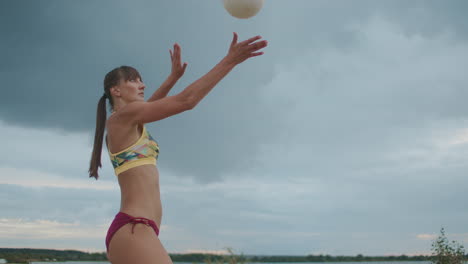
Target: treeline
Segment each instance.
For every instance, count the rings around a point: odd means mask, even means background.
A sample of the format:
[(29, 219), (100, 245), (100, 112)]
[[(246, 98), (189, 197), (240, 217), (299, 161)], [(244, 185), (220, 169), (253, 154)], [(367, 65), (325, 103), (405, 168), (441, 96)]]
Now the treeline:
[(9, 263), (26, 263), (30, 261), (107, 261), (106, 253), (90, 253), (74, 250), (62, 250), (42, 249), (20, 248), (0, 248), (0, 259), (5, 259)]
[[(236, 258), (237, 262), (267, 262), (271, 263), (290, 262), (356, 262), (379, 261), (430, 261), (432, 257), (423, 255), (417, 256), (408, 256), (404, 255), (398, 256), (364, 256), (360, 254), (356, 256), (342, 256), (320, 255), (294, 256), (252, 256), (236, 255), (227, 257), (224, 255), (198, 254), (170, 254), (171, 258), (174, 262), (207, 262), (205, 263), (217, 262), (229, 259)], [(468, 255), (466, 257), (468, 260)]]
[[(295, 256), (270, 256), (230, 255), (196, 254), (169, 254), (171, 258), (174, 262), (210, 263), (235, 259), (235, 263), (244, 262), (324, 262), (343, 262), (374, 261), (428, 261), (432, 260), (432, 256), (408, 256), (404, 255), (398, 256), (364, 256), (360, 254), (355, 256), (341, 256), (319, 255)], [(107, 261), (107, 257), (105, 252), (99, 253), (90, 253), (74, 250), (30, 249), (32, 248), (0, 248), (0, 259), (5, 259), (9, 262), (20, 263), (26, 263), (29, 261)], [(468, 260), (468, 254), (464, 257)]]
[(260, 262), (323, 262), (357, 262), (366, 261), (364, 262), (373, 261), (427, 261), (431, 260), (431, 257), (422, 255), (418, 256), (408, 256), (404, 255), (396, 256), (364, 256), (360, 254), (356, 256), (341, 256), (319, 255), (312, 255), (292, 257), (288, 256), (277, 256), (269, 257), (271, 256), (261, 257), (253, 257), (252, 260)]

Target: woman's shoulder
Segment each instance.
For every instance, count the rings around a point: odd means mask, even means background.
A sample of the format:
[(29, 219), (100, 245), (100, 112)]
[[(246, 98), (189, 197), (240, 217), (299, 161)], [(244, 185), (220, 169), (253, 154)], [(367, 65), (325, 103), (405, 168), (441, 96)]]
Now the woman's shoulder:
[(141, 129), (145, 126), (145, 124), (133, 123), (127, 121), (121, 118), (119, 118), (118, 113), (116, 113), (108, 118), (106, 122), (106, 127), (108, 132), (110, 131), (114, 132), (119, 131), (124, 133), (122, 134), (128, 134), (124, 132), (132, 131), (135, 131), (136, 128)]
[(130, 127), (134, 127), (138, 125), (145, 125), (143, 124), (137, 124), (140, 122), (136, 122), (135, 117), (135, 113), (137, 109), (137, 103), (141, 103), (139, 102), (131, 102), (114, 112), (113, 111), (107, 120), (107, 121), (110, 125), (125, 126)]

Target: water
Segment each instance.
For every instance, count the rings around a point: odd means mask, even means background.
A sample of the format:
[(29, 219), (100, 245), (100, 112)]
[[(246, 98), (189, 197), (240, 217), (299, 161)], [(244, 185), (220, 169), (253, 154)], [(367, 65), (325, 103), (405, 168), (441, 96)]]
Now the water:
[[(334, 264), (332, 263), (339, 264), (358, 264), (356, 263), (363, 264), (429, 264), (432, 262), (428, 261), (376, 261), (372, 262), (321, 262), (289, 262), (273, 263), (261, 262), (255, 263), (256, 264)], [(110, 264), (110, 262), (103, 261), (99, 262), (90, 262), (86, 261), (82, 262), (70, 261), (66, 261), (68, 262), (30, 262), (30, 264)], [(174, 264), (194, 264), (191, 262), (174, 262)], [(254, 264), (254, 263), (245, 263), (248, 264)], [(464, 262), (466, 263), (468, 264), (468, 262)]]

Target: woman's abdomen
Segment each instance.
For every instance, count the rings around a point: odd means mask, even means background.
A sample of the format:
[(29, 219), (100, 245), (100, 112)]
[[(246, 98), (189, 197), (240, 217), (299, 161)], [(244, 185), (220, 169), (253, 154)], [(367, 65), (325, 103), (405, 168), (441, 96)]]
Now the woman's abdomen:
[(135, 217), (144, 217), (155, 221), (159, 229), (161, 224), (162, 214), (162, 205), (160, 197), (159, 174), (155, 165), (143, 165), (142, 166), (136, 167), (122, 173), (118, 176), (121, 193), (121, 205), (120, 210)]

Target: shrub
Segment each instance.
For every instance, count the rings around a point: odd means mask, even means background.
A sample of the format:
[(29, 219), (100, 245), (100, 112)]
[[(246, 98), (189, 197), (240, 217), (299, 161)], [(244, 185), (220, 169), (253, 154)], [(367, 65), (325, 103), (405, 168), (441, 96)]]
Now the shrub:
[(229, 247), (225, 249), (228, 251), (229, 255), (223, 255), (216, 258), (214, 260), (210, 257), (207, 258), (203, 261), (207, 264), (226, 264), (224, 263), (231, 264), (244, 264), (246, 263), (246, 259), (242, 253), (240, 256), (236, 255), (235, 254), (232, 248)]
[(465, 254), (463, 245), (453, 240), (450, 244), (445, 235), (444, 229), (442, 226), (441, 230), (441, 234), (437, 238), (432, 244), (432, 258), (431, 262), (434, 264), (463, 264)]

